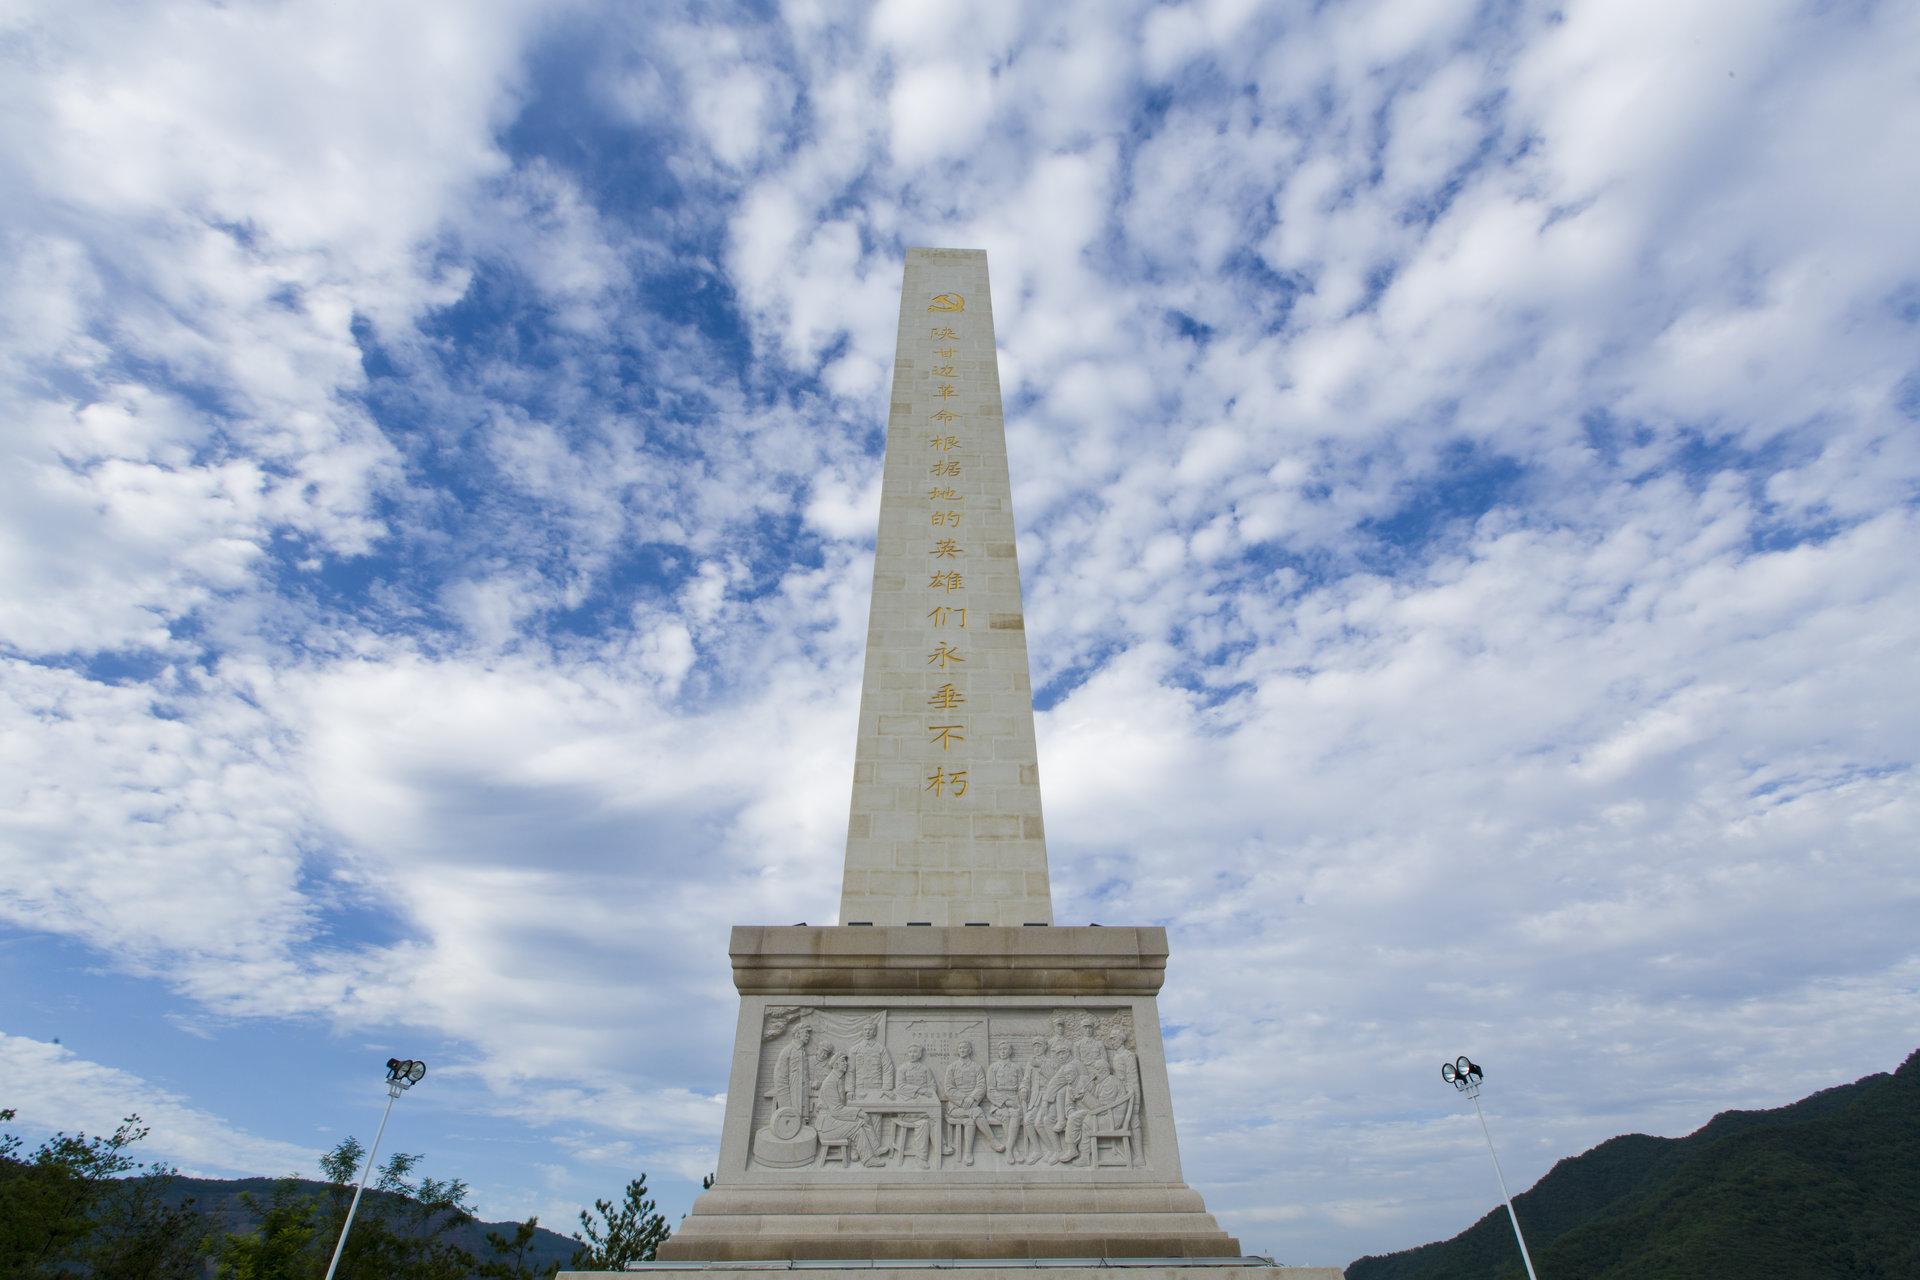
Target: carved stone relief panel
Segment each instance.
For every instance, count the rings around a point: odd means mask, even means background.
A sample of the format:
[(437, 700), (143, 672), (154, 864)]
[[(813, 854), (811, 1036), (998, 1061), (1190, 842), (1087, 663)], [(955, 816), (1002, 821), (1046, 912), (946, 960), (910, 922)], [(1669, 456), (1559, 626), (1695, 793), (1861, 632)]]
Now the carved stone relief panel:
[(878, 1169), (918, 1172), (1063, 1167), (1069, 1169), (1132, 1168), (1146, 1163), (1145, 1101), (1130, 1008), (864, 1008), (777, 1005), (764, 1009), (749, 1161), (761, 1169), (816, 1171)]

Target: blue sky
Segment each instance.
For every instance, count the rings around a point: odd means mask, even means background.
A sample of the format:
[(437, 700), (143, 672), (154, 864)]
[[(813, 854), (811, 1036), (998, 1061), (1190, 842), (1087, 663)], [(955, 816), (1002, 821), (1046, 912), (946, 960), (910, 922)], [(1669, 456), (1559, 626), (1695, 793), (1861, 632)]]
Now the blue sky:
[(292, 1171), (376, 1118), (389, 1053), (431, 1062), (391, 1139), (475, 1185), (482, 1212), (559, 1225), (642, 1169), (676, 1213), (714, 1162), (735, 1006), (724, 951), (730, 924), (831, 920), (837, 900), (894, 317), (905, 245), (984, 247), (993, 275), (1058, 919), (1166, 924), (1174, 951), (1163, 1009), (1188, 1175), (1250, 1249), (1327, 1264), (1453, 1234), (1492, 1204), (1496, 1188), (1438, 1062), (1467, 1051), (1489, 1067), (1489, 1113), (1517, 1184), (1616, 1132), (1684, 1133), (1724, 1107), (1773, 1105), (1895, 1063), (1916, 1044), (1920, 519), (1920, 13), (1908, 4), (1778, 2), (970, 4), (61, 3), (19, 5), (2, 21), (5, 464), (0, 464), (0, 1089), (30, 1133), (149, 1118), (152, 1153), (207, 1175)]

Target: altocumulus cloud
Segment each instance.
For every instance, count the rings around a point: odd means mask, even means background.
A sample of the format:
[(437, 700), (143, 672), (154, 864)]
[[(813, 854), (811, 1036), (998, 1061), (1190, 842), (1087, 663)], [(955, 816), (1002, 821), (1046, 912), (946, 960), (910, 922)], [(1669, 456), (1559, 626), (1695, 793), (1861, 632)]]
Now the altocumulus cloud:
[(1389, 3), (712, 8), (499, 4), (27, 6), (8, 19), (4, 494), (0, 514), (8, 1100), (42, 1130), (155, 1111), (155, 1153), (204, 1167), (278, 1171), (371, 1121), (370, 1065), (401, 1048), (435, 1063), (401, 1138), (476, 1182), (483, 1211), (560, 1221), (646, 1167), (678, 1212), (713, 1159), (732, 1011), (723, 944), (729, 923), (832, 918), (901, 251), (909, 243), (983, 246), (992, 257), (1060, 918), (1166, 923), (1175, 943), (1165, 1010), (1189, 1173), (1248, 1246), (1333, 1264), (1456, 1231), (1493, 1195), (1433, 1064), (1466, 1049), (1495, 1068), (1494, 1108), (1519, 1182), (1616, 1131), (1683, 1132), (1725, 1105), (1770, 1105), (1898, 1061), (1915, 1025), (1915, 423), (1920, 420), (1920, 121), (1911, 5)]

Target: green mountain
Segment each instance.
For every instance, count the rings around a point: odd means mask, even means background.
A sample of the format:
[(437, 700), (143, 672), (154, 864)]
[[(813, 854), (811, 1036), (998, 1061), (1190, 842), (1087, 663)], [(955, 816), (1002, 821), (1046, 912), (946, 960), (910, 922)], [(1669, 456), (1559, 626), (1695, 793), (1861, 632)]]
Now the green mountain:
[[(175, 1177), (168, 1188), (165, 1199), (176, 1206), (191, 1198), (195, 1209), (206, 1215), (215, 1229), (225, 1232), (248, 1231), (259, 1225), (259, 1214), (249, 1210), (241, 1198), (243, 1193), (250, 1195), (258, 1205), (268, 1203), (279, 1180), (270, 1178), (249, 1178), (228, 1180)], [(539, 1226), (525, 1260), (536, 1267), (555, 1261), (566, 1267), (579, 1244), (576, 1240)], [(511, 1238), (518, 1224), (475, 1221), (449, 1231), (445, 1239), (484, 1259), (489, 1256), (485, 1235), (490, 1230)], [(379, 1202), (399, 1205), (400, 1197), (371, 1188), (364, 1194), (363, 1213)], [(323, 1197), (329, 1190), (328, 1184), (299, 1178), (294, 1183), (303, 1194)]]
[[(1562, 1160), (1514, 1204), (1540, 1280), (1905, 1280), (1920, 1277), (1920, 1050), (1891, 1074), (1876, 1074), (1775, 1110), (1721, 1113), (1695, 1133), (1673, 1140), (1633, 1134), (1612, 1139), (1581, 1155)], [(1346, 1280), (1526, 1280), (1504, 1207), (1498, 1207), (1455, 1238), (1384, 1256), (1363, 1257), (1346, 1268)]]

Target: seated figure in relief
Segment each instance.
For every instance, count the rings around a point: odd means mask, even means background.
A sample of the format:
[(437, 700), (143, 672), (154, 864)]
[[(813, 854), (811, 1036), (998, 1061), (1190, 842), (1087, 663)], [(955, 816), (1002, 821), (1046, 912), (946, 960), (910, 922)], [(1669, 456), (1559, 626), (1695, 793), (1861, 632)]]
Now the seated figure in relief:
[[(883, 1163), (888, 1150), (877, 1147), (871, 1135), (866, 1113), (848, 1101), (849, 1057), (843, 1053), (836, 1056), (826, 1071), (818, 1087), (819, 1096), (814, 1119), (814, 1127), (822, 1141), (844, 1140), (849, 1143), (854, 1157), (864, 1165), (873, 1166)], [(825, 1159), (826, 1153), (823, 1147), (821, 1159)]]
[(929, 1167), (933, 1142), (940, 1140), (942, 1112), (937, 1084), (933, 1071), (924, 1062), (924, 1047), (917, 1042), (907, 1047), (907, 1061), (898, 1068), (893, 1096), (895, 1101), (933, 1104), (931, 1114), (897, 1114), (893, 1116), (892, 1145), (901, 1153), (902, 1163), (908, 1156), (918, 1156), (924, 1169)]
[(1096, 1163), (1096, 1131), (1126, 1130), (1130, 1122), (1135, 1092), (1111, 1067), (1106, 1047), (1093, 1035), (1091, 1025), (1086, 1025), (1087, 1035), (1075, 1045), (1075, 1058), (1080, 1074), (1067, 1103), (1067, 1118), (1060, 1152), (1055, 1157), (1056, 1163), (1079, 1163), (1089, 1167)]
[[(948, 1066), (944, 1079), (946, 1118), (949, 1124), (959, 1123), (963, 1165), (972, 1165), (975, 1132), (985, 1136), (987, 1144), (996, 1151), (1000, 1149), (995, 1143), (982, 1102), (986, 1092), (986, 1074), (973, 1057), (973, 1044), (963, 1039), (957, 1047), (957, 1057)], [(944, 1154), (954, 1154), (953, 1147), (942, 1146)]]
[(995, 1149), (1011, 1157), (1021, 1133), (1024, 1109), (1021, 1087), (1023, 1082), (1021, 1068), (1013, 1059), (1013, 1043), (1009, 1040), (1001, 1040), (997, 1055), (987, 1068), (985, 1102), (988, 1121), (1001, 1127), (1002, 1136)]
[(1046, 1156), (1047, 1163), (1059, 1163), (1069, 1158), (1064, 1139), (1070, 1117), (1090, 1082), (1087, 1072), (1076, 1058), (1069, 1054), (1064, 1061), (1056, 1061), (1056, 1067), (1047, 1083), (1042, 1105), (1042, 1121), (1050, 1149)]

